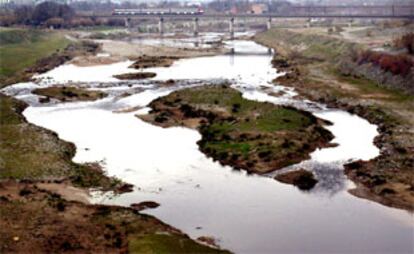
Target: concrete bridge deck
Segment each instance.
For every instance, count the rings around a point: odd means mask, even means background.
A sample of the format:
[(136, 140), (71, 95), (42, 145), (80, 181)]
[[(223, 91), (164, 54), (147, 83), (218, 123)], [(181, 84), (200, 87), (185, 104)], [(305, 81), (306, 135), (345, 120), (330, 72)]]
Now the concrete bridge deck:
[(84, 13), (78, 16), (93, 18), (124, 18), (125, 26), (130, 27), (131, 20), (148, 19), (159, 19), (158, 30), (162, 35), (164, 32), (164, 24), (166, 20), (193, 20), (194, 33), (196, 36), (199, 32), (199, 19), (229, 20), (229, 30), (231, 38), (233, 38), (234, 32), (234, 23), (235, 19), (267, 19), (266, 27), (270, 29), (272, 24), (272, 20), (279, 19), (288, 19), (301, 18), (308, 19), (308, 25), (309, 27), (312, 19), (320, 18), (331, 19), (346, 19), (351, 21), (355, 19), (407, 19), (414, 20), (414, 5), (410, 5), (398, 6), (390, 5), (388, 6), (294, 6), (282, 12), (264, 13), (260, 14), (244, 13), (235, 14), (227, 13), (202, 13), (188, 14), (166, 13), (133, 13), (123, 14), (110, 13), (106, 14)]
[(221, 19), (230, 18), (276, 18), (274, 19), (281, 18), (333, 18), (356, 19), (414, 19), (414, 14), (290, 14), (268, 13), (264, 14), (187, 14), (183, 15), (171, 14), (124, 14), (120, 15), (104, 14), (86, 14), (81, 16), (85, 17), (106, 18), (115, 18), (119, 17), (121, 18), (128, 17), (126, 18), (146, 19), (151, 18), (155, 19), (164, 18), (172, 19), (201, 18), (223, 18)]
[(201, 14), (184, 14), (170, 13), (158, 14), (154, 13), (126, 14), (113, 15), (112, 13), (101, 14), (93, 13), (84, 13), (83, 16), (112, 18), (117, 17), (124, 17), (140, 19), (141, 18), (158, 18), (162, 17), (171, 19), (198, 18), (252, 18), (333, 18), (376, 19), (414, 19), (414, 3), (409, 4), (399, 5), (353, 5), (349, 6), (335, 5), (298, 5), (288, 6), (275, 12), (259, 14), (245, 13), (232, 14), (230, 13), (212, 13), (208, 12)]

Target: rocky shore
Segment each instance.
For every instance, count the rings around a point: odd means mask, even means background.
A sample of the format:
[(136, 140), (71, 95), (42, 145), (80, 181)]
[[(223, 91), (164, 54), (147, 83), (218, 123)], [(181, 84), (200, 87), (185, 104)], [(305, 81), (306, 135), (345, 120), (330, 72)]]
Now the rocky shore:
[[(414, 210), (414, 146), (412, 112), (413, 97), (394, 90), (390, 90), (375, 86), (365, 79), (353, 78), (332, 75), (330, 68), (335, 65), (330, 58), (325, 59), (323, 55), (318, 59), (309, 58), (297, 52), (292, 54), (293, 45), (289, 45), (281, 38), (273, 44), (259, 35), (256, 40), (274, 48), (280, 54), (276, 54), (271, 64), (280, 71), (284, 71), (288, 74), (279, 78), (273, 82), (283, 85), (293, 87), (299, 92), (300, 96), (325, 104), (333, 108), (338, 108), (360, 116), (377, 125), (380, 135), (375, 139), (375, 143), (381, 150), (380, 156), (370, 161), (359, 161), (345, 165), (345, 174), (357, 184), (357, 188), (349, 191), (354, 195), (375, 201), (385, 205), (412, 211)], [(306, 36), (300, 34), (294, 36)]]
[(180, 231), (162, 222), (151, 216), (142, 214), (133, 209), (114, 206), (94, 205), (87, 204), (77, 201), (68, 201), (66, 197), (48, 190), (47, 184), (32, 183), (11, 181), (0, 181), (0, 252), (5, 253), (58, 253), (62, 252), (73, 253), (141, 253), (147, 251), (156, 253), (159, 249), (164, 249), (178, 253), (230, 253), (196, 242)]
[[(303, 96), (317, 102), (323, 103), (332, 108), (338, 108), (360, 116), (366, 119), (371, 123), (377, 125), (380, 135), (376, 138), (374, 142), (381, 150), (380, 156), (367, 162), (363, 161), (359, 161), (345, 165), (345, 174), (353, 181), (357, 183), (357, 188), (349, 192), (361, 198), (366, 198), (383, 204), (389, 206), (414, 211), (414, 146), (412, 138), (406, 139), (401, 138), (412, 135), (412, 130), (397, 116), (393, 117), (391, 113), (387, 113), (381, 106), (373, 105), (362, 105), (357, 100), (346, 98), (342, 98), (331, 94), (325, 90), (309, 90), (309, 84), (303, 79), (306, 75), (301, 75), (295, 64), (285, 67), (274, 63), (279, 63), (282, 56), (276, 56), (278, 60), (273, 62), (278, 70), (284, 70), (290, 73), (286, 76), (274, 81), (284, 85), (293, 86)], [(288, 58), (284, 60), (288, 63)]]
[(285, 173), (279, 174), (274, 178), (282, 183), (291, 184), (295, 186), (296, 186), (301, 190), (309, 190), (313, 188), (317, 183), (318, 182), (315, 178), (314, 174), (311, 172), (307, 171), (303, 169), (298, 169), (300, 170), (290, 171)]

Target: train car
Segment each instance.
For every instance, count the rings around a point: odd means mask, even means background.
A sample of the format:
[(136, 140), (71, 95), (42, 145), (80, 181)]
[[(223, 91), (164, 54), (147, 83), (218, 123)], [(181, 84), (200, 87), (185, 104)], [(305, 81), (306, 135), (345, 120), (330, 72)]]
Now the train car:
[(112, 15), (201, 15), (205, 12), (200, 8), (170, 8), (166, 9), (162, 8), (153, 8), (149, 9), (114, 9), (112, 13)]

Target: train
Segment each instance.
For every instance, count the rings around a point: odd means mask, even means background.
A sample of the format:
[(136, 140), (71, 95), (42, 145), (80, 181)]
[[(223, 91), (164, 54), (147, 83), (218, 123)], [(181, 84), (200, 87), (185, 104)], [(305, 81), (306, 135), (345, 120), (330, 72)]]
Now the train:
[(204, 14), (204, 11), (200, 8), (171, 8), (165, 9), (162, 8), (158, 9), (153, 8), (149, 9), (114, 9), (112, 13), (112, 15), (200, 15)]

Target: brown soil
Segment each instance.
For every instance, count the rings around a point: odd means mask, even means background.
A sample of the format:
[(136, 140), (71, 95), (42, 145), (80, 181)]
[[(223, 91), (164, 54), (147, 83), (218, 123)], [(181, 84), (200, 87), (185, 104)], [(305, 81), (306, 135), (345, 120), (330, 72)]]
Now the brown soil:
[(215, 248), (219, 247), (217, 243), (216, 244), (216, 240), (212, 237), (206, 236), (201, 236), (197, 238), (197, 242), (198, 241), (209, 246), (215, 247)]
[(129, 67), (131, 68), (140, 69), (158, 67), (168, 67), (172, 65), (174, 61), (180, 59), (177, 57), (155, 56), (151, 56), (143, 55), (132, 60), (136, 61)]
[(44, 190), (51, 193), (55, 193), (59, 195), (64, 199), (68, 201), (74, 201), (86, 204), (90, 203), (89, 202), (89, 192), (85, 189), (75, 187), (68, 182), (69, 181), (65, 181), (58, 183), (49, 182), (43, 181), (45, 182), (40, 182), (36, 183), (37, 188)]
[(101, 57), (94, 55), (86, 55), (84, 56), (79, 56), (71, 60), (70, 63), (75, 65), (78, 66), (84, 67), (89, 66), (106, 65), (116, 63), (126, 59), (124, 59), (119, 57)]
[(103, 92), (90, 90), (81, 88), (74, 87), (60, 86), (56, 86), (52, 87), (34, 89), (32, 93), (47, 97), (45, 98), (40, 98), (39, 101), (42, 102), (49, 102), (51, 98), (56, 99), (62, 101), (92, 101), (103, 98), (107, 96), (107, 94)]
[(122, 80), (138, 80), (143, 79), (152, 78), (156, 76), (156, 74), (151, 72), (138, 72), (134, 73), (128, 73), (124, 74), (114, 75), (115, 78)]
[[(19, 183), (12, 181), (2, 181), (0, 185), (0, 253), (59, 253), (63, 252), (72, 253), (129, 253), (129, 241), (138, 241), (143, 237), (161, 233), (174, 236), (180, 241), (191, 241), (188, 237), (176, 229), (163, 223), (151, 216), (140, 214), (133, 210), (126, 208), (86, 204), (75, 201), (67, 201), (59, 194), (46, 188), (44, 184), (28, 183)], [(140, 243), (145, 247), (146, 242)]]
[(193, 48), (182, 48), (162, 46), (155, 46), (139, 44), (125, 41), (105, 40), (103, 41), (99, 41), (99, 43), (102, 43), (102, 51), (107, 52), (112, 55), (110, 56), (121, 57), (131, 59), (144, 56), (144, 55), (151, 56), (183, 58), (191, 57), (208, 56), (226, 53), (228, 50), (221, 46), (216, 47), (212, 48), (201, 49)]
[(299, 169), (299, 170), (292, 171), (285, 173), (279, 174), (274, 178), (277, 180), (283, 183), (290, 184), (297, 186), (299, 189), (304, 190), (309, 190), (313, 188), (317, 183), (318, 182), (315, 178), (312, 172), (307, 171), (303, 169)]
[(143, 201), (143, 202), (131, 204), (131, 208), (135, 210), (140, 211), (147, 209), (153, 209), (159, 207), (160, 205), (159, 203), (152, 201)]

